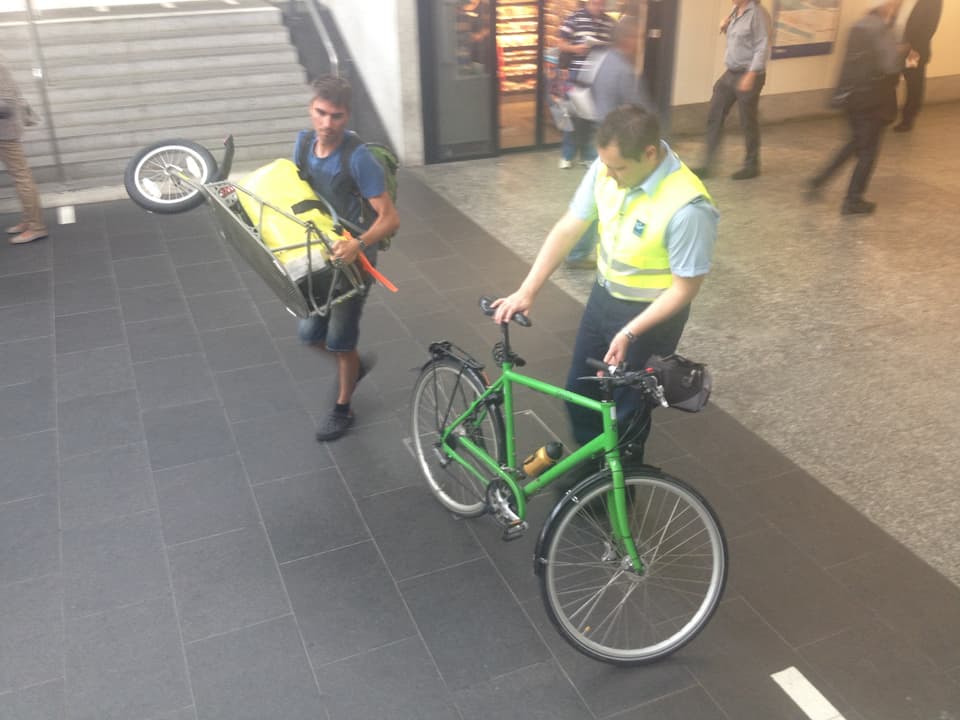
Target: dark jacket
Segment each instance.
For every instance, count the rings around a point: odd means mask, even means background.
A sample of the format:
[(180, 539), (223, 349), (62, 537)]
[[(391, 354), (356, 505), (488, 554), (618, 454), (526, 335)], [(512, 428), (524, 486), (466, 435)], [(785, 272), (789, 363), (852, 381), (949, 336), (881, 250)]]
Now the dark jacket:
[(896, 89), (901, 62), (893, 32), (876, 13), (869, 13), (851, 27), (838, 89), (847, 88), (852, 92), (845, 108), (850, 112), (874, 114), (887, 124), (894, 120), (897, 112)]
[(931, 57), (931, 40), (938, 26), (942, 10), (942, 0), (917, 0), (905, 26), (903, 39), (911, 48), (919, 53), (921, 65), (928, 63)]

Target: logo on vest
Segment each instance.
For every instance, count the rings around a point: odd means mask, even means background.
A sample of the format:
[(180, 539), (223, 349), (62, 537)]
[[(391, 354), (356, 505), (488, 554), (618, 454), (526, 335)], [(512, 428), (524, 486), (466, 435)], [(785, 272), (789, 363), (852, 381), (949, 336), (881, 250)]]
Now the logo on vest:
[(645, 230), (646, 224), (641, 220), (637, 220), (634, 225), (633, 229), (633, 233), (637, 236), (642, 236)]

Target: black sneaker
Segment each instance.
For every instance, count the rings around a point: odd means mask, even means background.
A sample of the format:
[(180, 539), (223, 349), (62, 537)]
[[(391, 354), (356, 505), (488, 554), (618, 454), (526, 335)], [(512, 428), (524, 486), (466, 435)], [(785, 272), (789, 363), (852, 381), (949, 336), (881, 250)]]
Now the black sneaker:
[(841, 211), (843, 215), (862, 214), (872, 214), (876, 208), (876, 203), (860, 199), (858, 200), (848, 200), (844, 202)]
[(352, 413), (345, 414), (332, 410), (322, 422), (316, 434), (316, 438), (318, 442), (332, 441), (342, 437), (353, 424), (354, 420)]

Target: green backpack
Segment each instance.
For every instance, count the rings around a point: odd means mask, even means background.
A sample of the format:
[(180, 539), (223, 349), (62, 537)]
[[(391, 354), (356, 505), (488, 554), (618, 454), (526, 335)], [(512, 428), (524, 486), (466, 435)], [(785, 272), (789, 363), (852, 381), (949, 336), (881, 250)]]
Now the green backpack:
[[(353, 152), (361, 145), (365, 147), (383, 168), (384, 172), (387, 191), (395, 205), (397, 196), (399, 160), (394, 152), (388, 146), (378, 143), (364, 143), (356, 134), (351, 132), (346, 135), (340, 152), (341, 172), (350, 176), (354, 183), (353, 194), (360, 196), (359, 189), (350, 172), (350, 164)], [(302, 180), (306, 180), (307, 154), (312, 147), (316, 135), (312, 130), (298, 148), (297, 166)], [(375, 212), (366, 199), (361, 198), (361, 224), (365, 223), (364, 214), (369, 213), (374, 216)], [(393, 234), (381, 239), (379, 243), (379, 250), (384, 251), (389, 249), (393, 236)]]

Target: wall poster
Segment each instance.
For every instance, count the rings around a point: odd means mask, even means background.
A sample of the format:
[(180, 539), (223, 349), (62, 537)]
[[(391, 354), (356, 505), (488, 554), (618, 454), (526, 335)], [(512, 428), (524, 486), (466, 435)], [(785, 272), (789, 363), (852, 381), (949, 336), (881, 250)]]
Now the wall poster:
[(771, 58), (775, 59), (830, 54), (837, 35), (840, 12), (840, 0), (774, 0), (774, 33)]

